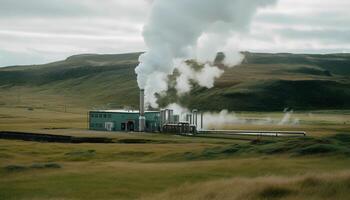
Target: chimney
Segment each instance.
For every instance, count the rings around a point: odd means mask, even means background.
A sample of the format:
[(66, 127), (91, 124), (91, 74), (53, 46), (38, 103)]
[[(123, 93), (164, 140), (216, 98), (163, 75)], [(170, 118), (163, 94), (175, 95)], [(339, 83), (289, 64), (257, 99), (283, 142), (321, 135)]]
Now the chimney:
[(140, 102), (139, 111), (140, 114), (139, 119), (139, 132), (144, 132), (145, 130), (145, 116), (144, 99), (144, 91), (142, 88), (140, 91), (140, 100), (139, 104)]

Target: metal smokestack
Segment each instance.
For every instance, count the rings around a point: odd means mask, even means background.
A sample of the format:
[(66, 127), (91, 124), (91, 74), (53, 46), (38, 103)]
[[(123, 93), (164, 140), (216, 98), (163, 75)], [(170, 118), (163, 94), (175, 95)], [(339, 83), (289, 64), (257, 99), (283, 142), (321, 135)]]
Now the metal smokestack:
[(140, 102), (139, 111), (140, 114), (139, 119), (139, 130), (140, 132), (144, 132), (145, 130), (145, 116), (144, 99), (144, 89), (141, 89), (140, 92), (140, 100), (139, 104)]

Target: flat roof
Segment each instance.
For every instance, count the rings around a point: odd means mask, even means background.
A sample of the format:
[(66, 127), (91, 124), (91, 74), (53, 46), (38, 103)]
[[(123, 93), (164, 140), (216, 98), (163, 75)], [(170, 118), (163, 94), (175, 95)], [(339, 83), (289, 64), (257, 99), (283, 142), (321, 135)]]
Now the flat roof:
[[(135, 114), (139, 114), (139, 110), (92, 110), (89, 112), (95, 112), (110, 113), (126, 113)], [(158, 111), (145, 111), (145, 113), (156, 113), (160, 111)]]

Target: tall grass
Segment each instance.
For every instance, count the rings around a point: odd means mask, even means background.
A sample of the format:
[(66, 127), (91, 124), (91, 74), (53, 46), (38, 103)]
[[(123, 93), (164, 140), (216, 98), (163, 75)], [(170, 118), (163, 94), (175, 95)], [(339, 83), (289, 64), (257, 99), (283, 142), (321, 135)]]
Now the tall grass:
[(239, 200), (243, 199), (247, 200), (254, 199), (292, 199), (296, 200), (300, 199), (342, 199), (346, 200), (349, 199), (350, 181), (350, 171), (346, 171), (335, 174), (311, 174), (294, 177), (278, 177), (274, 176), (254, 178), (233, 178), (224, 180), (204, 182), (205, 183), (191, 184), (185, 184), (179, 187), (167, 191), (155, 196), (151, 196), (141, 199), (145, 200), (149, 199), (156, 200), (160, 199), (175, 200), (181, 199), (202, 200)]

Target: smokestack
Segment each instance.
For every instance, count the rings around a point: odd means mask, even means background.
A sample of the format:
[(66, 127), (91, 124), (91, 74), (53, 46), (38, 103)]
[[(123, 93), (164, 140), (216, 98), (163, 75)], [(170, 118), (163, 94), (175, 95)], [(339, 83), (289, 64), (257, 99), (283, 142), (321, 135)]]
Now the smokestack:
[(144, 99), (144, 89), (141, 89), (140, 92), (140, 99), (139, 114), (140, 112), (139, 121), (139, 132), (144, 132), (145, 130), (145, 116)]

